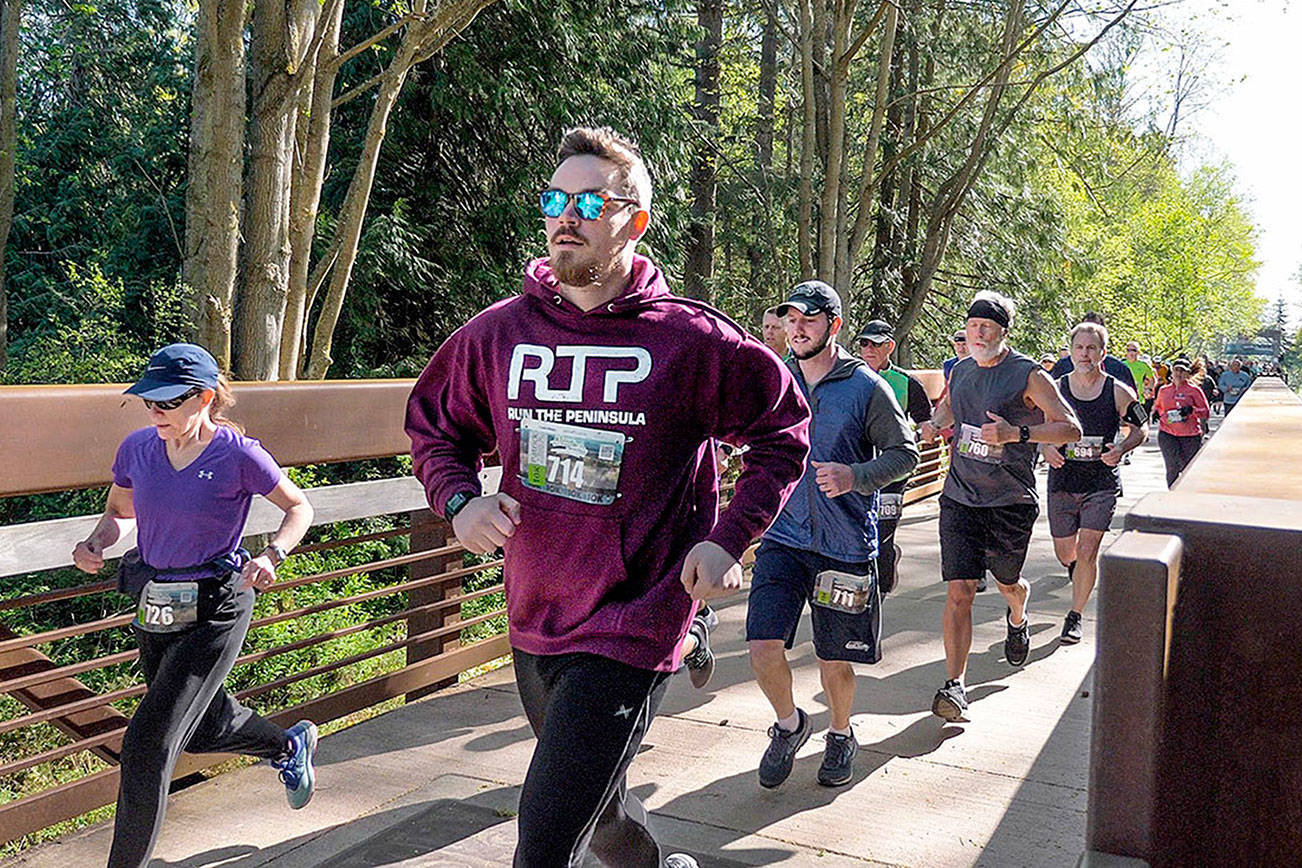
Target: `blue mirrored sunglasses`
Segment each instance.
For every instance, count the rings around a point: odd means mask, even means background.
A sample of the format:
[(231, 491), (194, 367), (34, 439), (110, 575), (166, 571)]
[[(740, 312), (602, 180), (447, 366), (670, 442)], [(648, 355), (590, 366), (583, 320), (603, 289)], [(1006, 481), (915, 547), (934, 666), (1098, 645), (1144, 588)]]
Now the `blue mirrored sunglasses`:
[(556, 218), (562, 215), (572, 198), (575, 211), (581, 219), (589, 221), (600, 219), (604, 213), (608, 204), (613, 202), (637, 204), (637, 200), (632, 198), (608, 196), (592, 191), (572, 193), (553, 188), (541, 191), (539, 199), (540, 208), (545, 217)]

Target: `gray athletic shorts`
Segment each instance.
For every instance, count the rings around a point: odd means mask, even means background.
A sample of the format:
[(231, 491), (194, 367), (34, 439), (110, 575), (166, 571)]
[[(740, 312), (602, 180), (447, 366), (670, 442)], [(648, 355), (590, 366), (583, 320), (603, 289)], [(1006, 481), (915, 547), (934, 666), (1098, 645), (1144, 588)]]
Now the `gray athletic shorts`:
[(1105, 532), (1109, 529), (1117, 504), (1117, 492), (1114, 488), (1102, 491), (1082, 493), (1056, 491), (1048, 493), (1048, 514), (1051, 536), (1055, 538), (1073, 537), (1079, 529), (1090, 529)]

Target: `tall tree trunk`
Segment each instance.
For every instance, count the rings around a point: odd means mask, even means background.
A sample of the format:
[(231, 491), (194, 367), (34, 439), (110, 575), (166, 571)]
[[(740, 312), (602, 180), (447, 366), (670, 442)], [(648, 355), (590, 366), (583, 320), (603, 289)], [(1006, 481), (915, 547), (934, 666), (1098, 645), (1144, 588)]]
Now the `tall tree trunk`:
[[(901, 184), (900, 195), (896, 198), (906, 210), (904, 235), (899, 248), (900, 288), (912, 286), (916, 279), (917, 240), (920, 222), (921, 208), (920, 158), (915, 158), (906, 163)], [(908, 141), (914, 138), (922, 127), (917, 95), (920, 89), (921, 66), (918, 36), (914, 26), (910, 26), (906, 32), (907, 42), (907, 82), (905, 86), (908, 95), (901, 141)], [(900, 298), (895, 299), (889, 310), (893, 321), (897, 312), (903, 293)], [(902, 365), (909, 358), (909, 346), (905, 343), (900, 357)], [(922, 0), (913, 0), (911, 6), (914, 22)]]
[(841, 198), (842, 162), (844, 157), (846, 93), (848, 87), (849, 63), (844, 57), (848, 47), (850, 21), (846, 2), (839, 0), (831, 18), (832, 40), (831, 57), (825, 66), (828, 92), (827, 109), (827, 143), (824, 152), (824, 170), (823, 187), (819, 211), (818, 276), (842, 292), (848, 288), (840, 275), (836, 273), (836, 263), (838, 208)]
[[(771, 210), (777, 71), (778, 39), (777, 22), (773, 8), (764, 13), (761, 42), (754, 141), (756, 186), (761, 198), (760, 207)], [(786, 287), (774, 286), (780, 264), (775, 259), (766, 266), (764, 254), (765, 247), (775, 242), (770, 236), (765, 244), (753, 233), (765, 231), (753, 225), (751, 239), (747, 252), (750, 265), (750, 287), (755, 294), (752, 300), (747, 321), (758, 324), (763, 310), (769, 306), (774, 290), (785, 290)]]
[(19, 36), (22, 16), (22, 0), (0, 0), (0, 373), (7, 369), (8, 353), (7, 287), (5, 263), (5, 254), (13, 217), (15, 196), (16, 148), (16, 101), (17, 61), (20, 44)]
[(822, 0), (799, 0), (799, 33), (803, 114), (799, 174), (798, 203), (798, 248), (800, 279), (806, 280), (814, 276), (813, 258), (813, 177), (817, 139), (817, 112), (815, 92), (816, 88), (813, 55), (814, 34), (811, 5)]
[(874, 107), (867, 141), (864, 148), (863, 167), (857, 195), (858, 205), (846, 255), (850, 263), (856, 263), (867, 235), (873, 213), (872, 204), (878, 181), (876, 163), (889, 95), (890, 71), (898, 22), (898, 10), (893, 2), (885, 9), (885, 22), (879, 52)]
[[(903, 193), (898, 182), (899, 170), (897, 166), (884, 173), (878, 182), (874, 248), (871, 264), (871, 311), (874, 317), (891, 317), (893, 305), (888, 302), (889, 290), (897, 270), (900, 214)], [(890, 70), (887, 106), (881, 142), (881, 154), (884, 166), (891, 166), (904, 139), (902, 126), (903, 120), (903, 108), (899, 101), (904, 93), (904, 56), (907, 50), (903, 43), (894, 46), (893, 54), (889, 61), (883, 56), (881, 60)]]
[(244, 28), (245, 6), (244, 0), (207, 0), (199, 5), (195, 36), (195, 59), (186, 199), (185, 249), (181, 277), (190, 289), (193, 340), (210, 350), (224, 370), (231, 369), (231, 328), (239, 249), (245, 110), (246, 105)]
[(332, 361), (332, 343), (356, 257), (363, 224), (389, 116), (412, 67), (434, 55), (467, 26), (494, 0), (446, 0), (430, 13), (426, 0), (418, 0), (412, 11), (418, 20), (408, 28), (389, 65), (383, 73), (357, 89), (334, 100), (335, 107), (378, 83), (379, 89), (370, 116), (362, 151), (342, 205), (335, 236), (326, 255), (314, 268), (308, 280), (310, 309), (315, 298), (313, 287), (325, 285), (327, 275), (329, 280), (314, 331), (305, 376), (312, 379), (324, 379)]
[(811, 44), (812, 58), (814, 69), (814, 93), (816, 145), (820, 163), (825, 174), (828, 142), (828, 73), (829, 67), (828, 44), (831, 37), (829, 20), (827, 12), (827, 4), (839, 0), (812, 0), (812, 24), (813, 40)]
[(697, 0), (697, 22), (702, 31), (696, 45), (695, 92), (693, 114), (704, 140), (698, 145), (691, 173), (692, 217), (688, 227), (684, 268), (683, 292), (687, 297), (709, 300), (714, 267), (714, 226), (717, 192), (717, 170), (715, 148), (712, 138), (718, 130), (720, 102), (720, 51), (722, 43), (723, 0)]
[(290, 206), (298, 98), (303, 82), (301, 69), (320, 9), (316, 0), (265, 0), (254, 5), (250, 43), (253, 105), (249, 134), (249, 173), (245, 213), (243, 270), (237, 298), (234, 334), (234, 372), (243, 380), (276, 380), (279, 376), (281, 338), (289, 288), (290, 238)]
[(297, 126), (298, 142), (294, 152), (293, 183), (290, 200), (289, 237), (291, 250), (289, 283), (280, 349), (279, 371), (282, 379), (297, 379), (303, 370), (307, 314), (309, 307), (309, 280), (312, 248), (324, 179), (335, 85), (338, 73), (338, 48), (344, 2), (340, 0), (322, 12), (328, 17), (321, 23), (325, 29), (317, 56), (307, 60), (312, 66), (303, 68), (309, 82), (300, 96)]

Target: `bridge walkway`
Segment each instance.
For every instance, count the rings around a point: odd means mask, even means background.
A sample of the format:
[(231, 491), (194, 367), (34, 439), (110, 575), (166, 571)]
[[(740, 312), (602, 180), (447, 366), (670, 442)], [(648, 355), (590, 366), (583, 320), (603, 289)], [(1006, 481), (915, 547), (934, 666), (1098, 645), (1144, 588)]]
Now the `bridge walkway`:
[[(1075, 866), (1084, 849), (1095, 627), (1093, 601), (1085, 615), (1085, 641), (1060, 647), (1057, 636), (1071, 597), (1065, 570), (1055, 561), (1044, 512), (1036, 527), (1026, 571), (1031, 581), (1032, 651), (1028, 665), (1014, 670), (1002, 658), (1004, 604), (994, 589), (977, 598), (970, 670), (971, 723), (947, 724), (929, 713), (931, 697), (944, 678), (935, 498), (909, 507), (897, 537), (904, 551), (900, 588), (884, 602), (884, 661), (861, 668), (853, 724), (862, 747), (851, 786), (825, 789), (814, 783), (827, 721), (806, 621), (791, 657), (798, 701), (812, 715), (816, 734), (800, 753), (791, 779), (775, 792), (760, 789), (755, 776), (772, 715), (751, 677), (743, 640), (745, 596), (722, 602), (715, 646), (719, 664), (711, 685), (699, 692), (678, 675), (630, 775), (630, 785), (648, 804), (664, 842), (697, 855), (702, 865)], [(257, 765), (220, 775), (173, 795), (154, 866), (200, 868), (510, 865), (515, 838), (514, 811), (533, 744), (508, 670), (504, 668), (326, 737), (318, 753), (318, 792), (307, 810), (291, 812), (271, 769)], [(104, 864), (112, 825), (102, 824), (33, 849), (6, 864), (8, 868)], [(1126, 510), (1147, 493), (1166, 488), (1154, 434), (1123, 471), (1125, 492), (1108, 541), (1121, 529)]]

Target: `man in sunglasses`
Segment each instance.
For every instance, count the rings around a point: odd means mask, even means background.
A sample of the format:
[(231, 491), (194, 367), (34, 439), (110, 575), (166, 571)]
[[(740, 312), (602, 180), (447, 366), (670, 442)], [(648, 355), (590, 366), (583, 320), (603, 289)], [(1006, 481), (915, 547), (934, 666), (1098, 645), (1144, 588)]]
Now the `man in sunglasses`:
[(944, 379), (948, 382), (950, 372), (955, 364), (962, 359), (968, 356), (968, 352), (965, 329), (959, 329), (953, 335), (951, 339), (951, 343), (955, 353), (954, 356), (944, 361), (942, 367)]
[[(660, 269), (634, 249), (651, 221), (651, 182), (635, 143), (607, 128), (578, 128), (564, 134), (551, 182), (539, 197), (550, 254), (527, 265), (522, 294), (494, 305), (465, 324), (439, 348), (412, 391), (407, 416), (416, 476), (467, 550), (481, 554), (503, 547), (509, 631), (520, 698), (538, 742), (521, 792), (515, 866), (578, 865), (589, 850), (607, 865), (692, 867), (696, 860), (679, 853), (662, 857), (639, 800), (626, 790), (625, 776), (682, 656), (682, 643), (699, 602), (740, 588), (742, 553), (776, 516), (804, 470), (810, 411), (790, 372), (758, 340), (706, 304), (671, 296)], [(750, 447), (732, 499), (720, 514), (714, 441)], [(500, 492), (482, 496), (476, 471), (484, 454), (499, 453), (503, 472)]]

